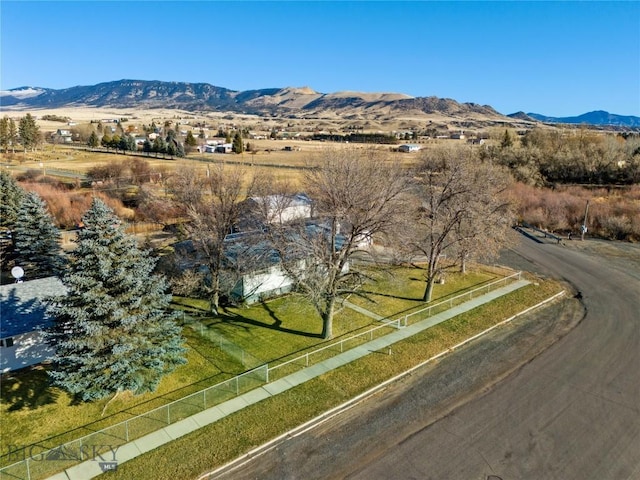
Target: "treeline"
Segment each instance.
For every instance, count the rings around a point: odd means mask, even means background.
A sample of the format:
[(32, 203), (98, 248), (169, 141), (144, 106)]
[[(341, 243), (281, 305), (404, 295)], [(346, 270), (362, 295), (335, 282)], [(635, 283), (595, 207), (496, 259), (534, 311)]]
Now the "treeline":
[(620, 188), (588, 188), (576, 186), (563, 186), (553, 189), (536, 187), (517, 182), (509, 190), (510, 203), (515, 204), (518, 220), (564, 236), (571, 233), (577, 237), (584, 219), (587, 203), (589, 202), (587, 218), (588, 235), (606, 239), (636, 242), (640, 240), (640, 186), (636, 185)]
[(350, 133), (345, 135), (339, 134), (323, 134), (317, 133), (312, 136), (312, 140), (325, 141), (329, 141), (347, 143), (360, 143), (383, 144), (397, 144), (397, 139), (393, 135), (381, 133)]
[(509, 168), (516, 180), (530, 185), (541, 186), (551, 186), (555, 184), (628, 185), (640, 183), (640, 140), (639, 136), (602, 135), (584, 130), (573, 131), (567, 134), (559, 130), (533, 129), (519, 139), (507, 130), (498, 145), (486, 147), (479, 151), (481, 159), (494, 161)]

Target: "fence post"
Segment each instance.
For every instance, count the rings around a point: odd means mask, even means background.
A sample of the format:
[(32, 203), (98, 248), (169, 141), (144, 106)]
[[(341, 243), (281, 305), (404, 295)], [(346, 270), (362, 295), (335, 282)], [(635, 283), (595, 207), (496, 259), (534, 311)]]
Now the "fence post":
[(29, 457), (27, 457), (26, 460), (27, 479), (27, 480), (31, 480), (30, 470)]
[(206, 408), (206, 391), (208, 390), (204, 389), (203, 392), (203, 410), (206, 410), (207, 406)]
[(126, 420), (125, 423), (125, 437), (127, 442), (129, 442), (129, 435), (128, 420)]
[(265, 366), (266, 370), (265, 377), (265, 383), (269, 383), (269, 368), (267, 363)]
[(167, 423), (169, 426), (171, 422), (170, 421), (170, 404), (168, 404), (167, 407)]
[(235, 377), (236, 389), (236, 395), (239, 395), (239, 377), (237, 376)]
[(340, 343), (340, 351), (342, 354), (343, 350), (343, 346), (344, 340), (341, 340)]

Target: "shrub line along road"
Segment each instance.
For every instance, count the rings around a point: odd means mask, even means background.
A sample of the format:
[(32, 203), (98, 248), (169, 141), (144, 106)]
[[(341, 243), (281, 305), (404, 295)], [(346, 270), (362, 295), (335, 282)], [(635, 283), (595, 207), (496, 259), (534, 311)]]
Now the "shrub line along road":
[(607, 260), (603, 257), (558, 244), (538, 243), (523, 237), (509, 260), (522, 268), (569, 281), (582, 295), (582, 305), (574, 298), (544, 310), (548, 315), (517, 322), (490, 335), (399, 382), (375, 396), (301, 434), (287, 440), (236, 469), (209, 478), (238, 480), (245, 479), (392, 479), (537, 480), (639, 479), (640, 475), (640, 278), (636, 270), (638, 261)]
[[(123, 463), (151, 450), (194, 431), (266, 398), (283, 392), (320, 375), (377, 351), (388, 348), (395, 343), (449, 319), (489, 302), (529, 284), (528, 280), (517, 280), (509, 284), (456, 306), (450, 309), (368, 342), (323, 361), (241, 395), (216, 406), (167, 426), (127, 444), (120, 446), (114, 454), (114, 460), (118, 463)], [(103, 473), (98, 461), (89, 460), (69, 468), (62, 472), (51, 477), (50, 480), (86, 480), (95, 477)]]

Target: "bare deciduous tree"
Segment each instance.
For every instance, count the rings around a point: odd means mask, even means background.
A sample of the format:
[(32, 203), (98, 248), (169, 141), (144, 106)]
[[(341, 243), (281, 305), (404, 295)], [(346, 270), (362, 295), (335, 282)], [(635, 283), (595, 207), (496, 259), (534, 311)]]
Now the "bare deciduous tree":
[(221, 280), (225, 264), (225, 238), (232, 230), (240, 215), (240, 204), (251, 190), (251, 185), (247, 187), (242, 169), (218, 166), (208, 167), (206, 173), (189, 166), (181, 167), (171, 181), (171, 191), (176, 201), (180, 203), (191, 220), (185, 225), (194, 244), (202, 255), (204, 264), (208, 271), (208, 281), (207, 290), (212, 311), (218, 313), (221, 291)]
[(430, 302), (435, 281), (446, 269), (455, 267), (454, 261), (443, 262), (444, 256), (464, 262), (468, 259), (496, 253), (505, 240), (507, 229), (511, 226), (513, 217), (510, 207), (500, 194), (506, 187), (508, 179), (503, 170), (487, 162), (478, 161), (470, 150), (462, 149), (443, 148), (425, 151), (420, 165), (414, 177), (413, 191), (415, 195), (414, 214), (407, 224), (407, 234), (403, 247), (412, 254), (426, 257), (425, 290), (422, 300)]
[(404, 172), (398, 163), (388, 161), (382, 154), (373, 150), (358, 150), (354, 149), (338, 150), (329, 149), (322, 152), (316, 167), (306, 170), (303, 187), (313, 202), (315, 222), (298, 221), (296, 225), (275, 223), (269, 230), (285, 271), (294, 280), (296, 291), (309, 299), (322, 319), (322, 338), (331, 338), (335, 303), (343, 295), (356, 292), (363, 277), (357, 266), (350, 262), (356, 253), (361, 252), (371, 238), (384, 234), (393, 229), (397, 216), (401, 211), (401, 197), (405, 190), (406, 180)]

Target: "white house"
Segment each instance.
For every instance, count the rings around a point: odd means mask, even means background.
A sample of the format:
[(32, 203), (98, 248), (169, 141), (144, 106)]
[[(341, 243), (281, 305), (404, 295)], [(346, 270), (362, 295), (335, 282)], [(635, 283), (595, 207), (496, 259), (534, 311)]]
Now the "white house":
[(215, 153), (217, 146), (218, 145), (212, 145), (204, 144), (206, 145), (198, 146), (198, 151), (201, 153)]
[(300, 219), (311, 218), (312, 214), (312, 201), (305, 193), (299, 193), (294, 195), (271, 195), (264, 197), (250, 197), (255, 204), (266, 208), (267, 223), (285, 223)]
[(56, 276), (0, 286), (0, 308), (2, 320), (0, 324), (0, 372), (2, 373), (34, 365), (47, 360), (52, 357), (54, 351), (44, 340), (43, 330), (50, 326), (52, 321), (48, 315), (42, 299), (48, 296), (62, 295), (66, 291), (64, 286)]
[[(227, 258), (238, 267), (238, 275), (232, 278), (233, 285), (230, 291), (230, 297), (236, 301), (250, 304), (288, 293), (293, 289), (295, 282), (282, 266), (280, 256), (268, 241), (255, 241), (252, 237), (256, 234), (248, 231), (247, 233), (230, 235), (225, 241)], [(308, 233), (322, 235), (327, 228), (321, 224), (309, 223), (306, 228)], [(301, 252), (295, 261), (296, 269), (302, 273), (308, 260)], [(339, 236), (336, 248), (340, 248), (344, 239)], [(348, 272), (350, 267), (348, 261), (343, 268), (343, 273)]]
[(215, 151), (217, 153), (231, 153), (233, 150), (233, 145), (230, 143), (225, 143), (216, 146)]

